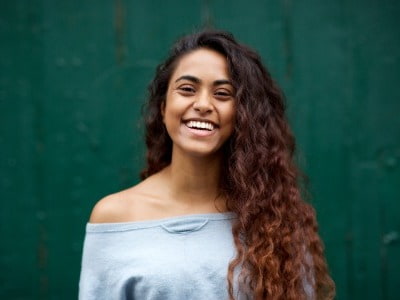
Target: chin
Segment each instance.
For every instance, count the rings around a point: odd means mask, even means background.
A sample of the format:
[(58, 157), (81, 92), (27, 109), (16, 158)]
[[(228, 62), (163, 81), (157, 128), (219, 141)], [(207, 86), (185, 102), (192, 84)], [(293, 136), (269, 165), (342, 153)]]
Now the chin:
[(189, 147), (187, 146), (180, 148), (180, 152), (189, 156), (199, 158), (205, 158), (209, 157), (210, 158), (214, 157), (219, 154), (220, 150), (220, 148), (215, 148), (196, 146), (192, 145), (194, 146)]

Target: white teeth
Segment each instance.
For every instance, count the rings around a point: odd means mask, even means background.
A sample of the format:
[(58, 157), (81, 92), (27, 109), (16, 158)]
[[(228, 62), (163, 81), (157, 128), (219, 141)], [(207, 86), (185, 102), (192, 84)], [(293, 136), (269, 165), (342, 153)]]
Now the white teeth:
[(186, 123), (187, 126), (191, 128), (198, 128), (210, 130), (210, 131), (214, 129), (214, 125), (212, 123), (197, 121), (190, 121)]

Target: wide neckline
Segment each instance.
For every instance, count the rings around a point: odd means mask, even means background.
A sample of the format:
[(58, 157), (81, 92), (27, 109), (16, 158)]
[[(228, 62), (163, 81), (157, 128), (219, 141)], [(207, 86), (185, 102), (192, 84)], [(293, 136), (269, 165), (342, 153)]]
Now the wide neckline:
[(220, 220), (228, 220), (236, 218), (236, 214), (232, 212), (224, 212), (220, 213), (212, 213), (190, 214), (174, 216), (158, 219), (138, 221), (123, 222), (105, 223), (86, 223), (86, 232), (108, 232), (125, 231), (155, 227), (162, 226), (172, 222), (179, 222), (199, 220), (215, 221)]

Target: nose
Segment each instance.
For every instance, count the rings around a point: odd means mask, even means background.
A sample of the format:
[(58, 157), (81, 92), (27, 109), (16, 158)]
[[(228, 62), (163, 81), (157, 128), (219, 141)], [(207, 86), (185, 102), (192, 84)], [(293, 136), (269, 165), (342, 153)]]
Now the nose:
[(193, 106), (194, 110), (198, 112), (203, 114), (205, 113), (209, 113), (213, 111), (212, 98), (206, 93), (202, 93), (196, 98), (193, 104)]

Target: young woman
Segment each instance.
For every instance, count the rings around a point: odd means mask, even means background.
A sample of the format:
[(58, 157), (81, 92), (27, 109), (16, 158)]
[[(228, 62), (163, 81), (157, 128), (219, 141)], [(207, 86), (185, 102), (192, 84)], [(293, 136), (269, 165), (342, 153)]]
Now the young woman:
[(80, 299), (333, 299), (335, 286), (328, 273), (313, 208), (302, 200), (298, 185), (299, 173), (293, 161), (294, 140), (286, 119), (282, 94), (254, 51), (235, 41), (231, 34), (218, 31), (204, 31), (184, 37), (176, 43), (168, 59), (158, 67), (155, 78), (150, 86), (150, 93), (146, 117), (147, 167), (142, 173), (143, 181), (136, 186), (106, 197), (97, 203), (87, 225), (80, 285)]

